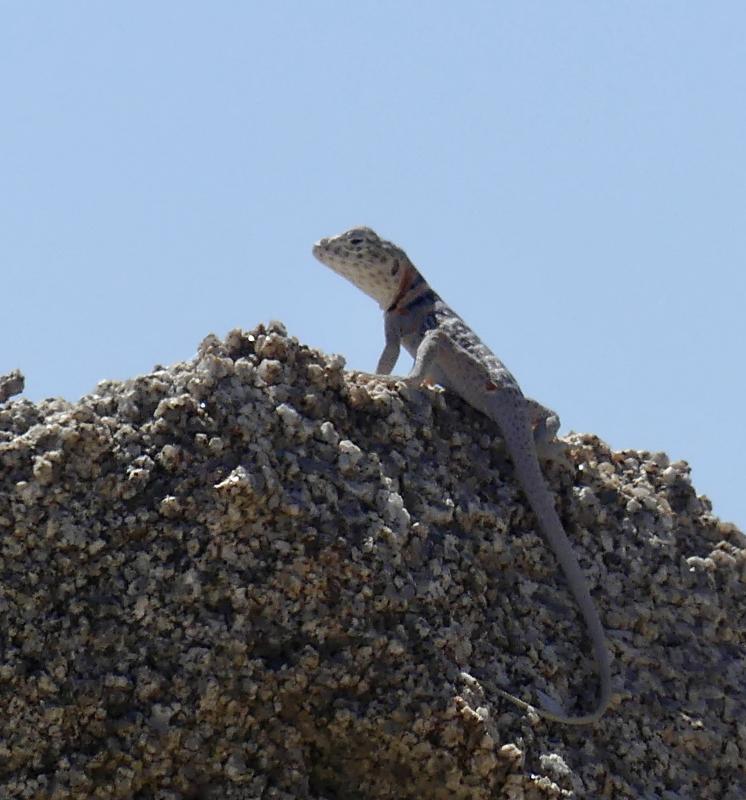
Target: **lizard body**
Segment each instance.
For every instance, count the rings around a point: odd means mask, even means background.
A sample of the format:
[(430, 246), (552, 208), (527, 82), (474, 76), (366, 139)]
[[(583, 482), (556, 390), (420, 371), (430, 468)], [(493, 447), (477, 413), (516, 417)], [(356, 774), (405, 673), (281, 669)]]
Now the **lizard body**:
[[(559, 420), (553, 412), (523, 395), (515, 379), (505, 366), (450, 307), (432, 289), (401, 248), (381, 238), (369, 228), (353, 228), (335, 237), (322, 239), (314, 245), (313, 252), (316, 258), (376, 300), (385, 311), (385, 346), (377, 366), (377, 374), (389, 375), (395, 366), (402, 344), (415, 360), (412, 371), (404, 380), (410, 387), (437, 383), (456, 392), (468, 403), (497, 423), (503, 435), (519, 481), (543, 531), (561, 566), (588, 628), (600, 676), (600, 699), (592, 713), (573, 717), (564, 712), (555, 701), (543, 694), (544, 702), (554, 707), (535, 708), (544, 718), (568, 724), (590, 724), (601, 718), (610, 700), (610, 666), (604, 630), (576, 557), (559, 518), (539, 465), (535, 446), (552, 438), (559, 426)], [(499, 694), (526, 710), (534, 707), (501, 689)]]

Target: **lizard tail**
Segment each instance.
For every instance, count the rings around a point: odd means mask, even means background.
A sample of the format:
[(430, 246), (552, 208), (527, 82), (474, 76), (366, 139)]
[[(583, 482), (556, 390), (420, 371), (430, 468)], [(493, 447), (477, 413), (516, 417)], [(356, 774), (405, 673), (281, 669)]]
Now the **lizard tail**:
[(600, 697), (595, 710), (591, 713), (579, 716), (570, 716), (551, 698), (541, 693), (542, 699), (547, 705), (536, 707), (498, 688), (498, 693), (506, 699), (527, 710), (534, 708), (542, 716), (550, 720), (572, 725), (592, 724), (600, 719), (610, 702), (611, 690), (610, 662), (604, 630), (594, 602), (589, 592), (586, 580), (555, 508), (552, 496), (546, 484), (537, 459), (530, 424), (523, 408), (519, 410), (512, 406), (508, 413), (500, 414), (498, 419), (518, 478), (543, 532), (557, 558), (564, 573), (572, 594), (580, 609), (589, 633), (600, 677)]

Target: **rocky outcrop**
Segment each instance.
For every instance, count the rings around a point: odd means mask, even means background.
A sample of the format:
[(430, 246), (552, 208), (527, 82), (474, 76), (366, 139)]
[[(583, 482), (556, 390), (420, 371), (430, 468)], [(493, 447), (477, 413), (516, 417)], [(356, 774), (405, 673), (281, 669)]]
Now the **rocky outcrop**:
[(6, 400), (0, 415), (0, 798), (340, 798), (636, 798), (737, 800), (746, 796), (745, 624), (746, 539), (736, 528), (720, 523), (690, 485), (688, 467), (659, 453), (613, 452), (594, 435), (570, 435), (565, 441), (572, 468), (547, 465), (546, 475), (610, 636), (615, 690), (612, 706), (599, 725), (573, 729), (528, 715), (499, 699), (498, 686), (530, 699), (543, 690), (576, 712), (593, 707), (598, 682), (581, 619), (516, 484), (495, 425), (451, 395), (436, 390), (414, 393), (343, 369), (343, 361), (304, 347), (274, 324), (205, 340), (195, 360), (124, 382), (105, 382), (79, 402)]

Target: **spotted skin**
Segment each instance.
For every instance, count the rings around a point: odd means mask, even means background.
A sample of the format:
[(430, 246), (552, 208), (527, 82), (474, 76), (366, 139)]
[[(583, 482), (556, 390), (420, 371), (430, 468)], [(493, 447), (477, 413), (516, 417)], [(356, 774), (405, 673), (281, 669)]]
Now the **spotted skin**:
[(415, 358), (412, 370), (404, 380), (409, 386), (437, 383), (459, 394), (465, 401), (497, 423), (503, 435), (519, 481), (543, 531), (560, 564), (587, 626), (600, 676), (600, 698), (594, 711), (584, 715), (570, 716), (552, 699), (540, 692), (545, 705), (535, 707), (507, 692), (498, 689), (500, 695), (526, 710), (533, 708), (544, 718), (565, 724), (582, 725), (594, 723), (601, 718), (609, 704), (611, 695), (610, 663), (604, 630), (576, 557), (558, 515), (538, 463), (537, 446), (550, 447), (560, 423), (555, 413), (535, 401), (525, 397), (508, 369), (428, 284), (401, 248), (381, 238), (371, 228), (359, 227), (319, 241), (313, 247), (314, 256), (374, 299), (384, 311), (385, 346), (377, 366), (377, 374), (388, 375), (393, 371), (402, 346)]

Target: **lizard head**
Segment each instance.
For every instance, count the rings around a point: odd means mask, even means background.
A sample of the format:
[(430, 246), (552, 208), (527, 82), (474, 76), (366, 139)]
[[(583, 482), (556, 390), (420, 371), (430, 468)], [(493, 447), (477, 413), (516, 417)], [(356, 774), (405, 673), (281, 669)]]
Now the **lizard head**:
[(361, 290), (377, 301), (382, 308), (387, 309), (401, 293), (404, 285), (414, 268), (404, 251), (392, 243), (381, 238), (371, 229), (366, 227), (357, 227), (333, 237), (320, 239), (313, 247), (313, 253), (316, 258), (334, 271), (350, 281)]

